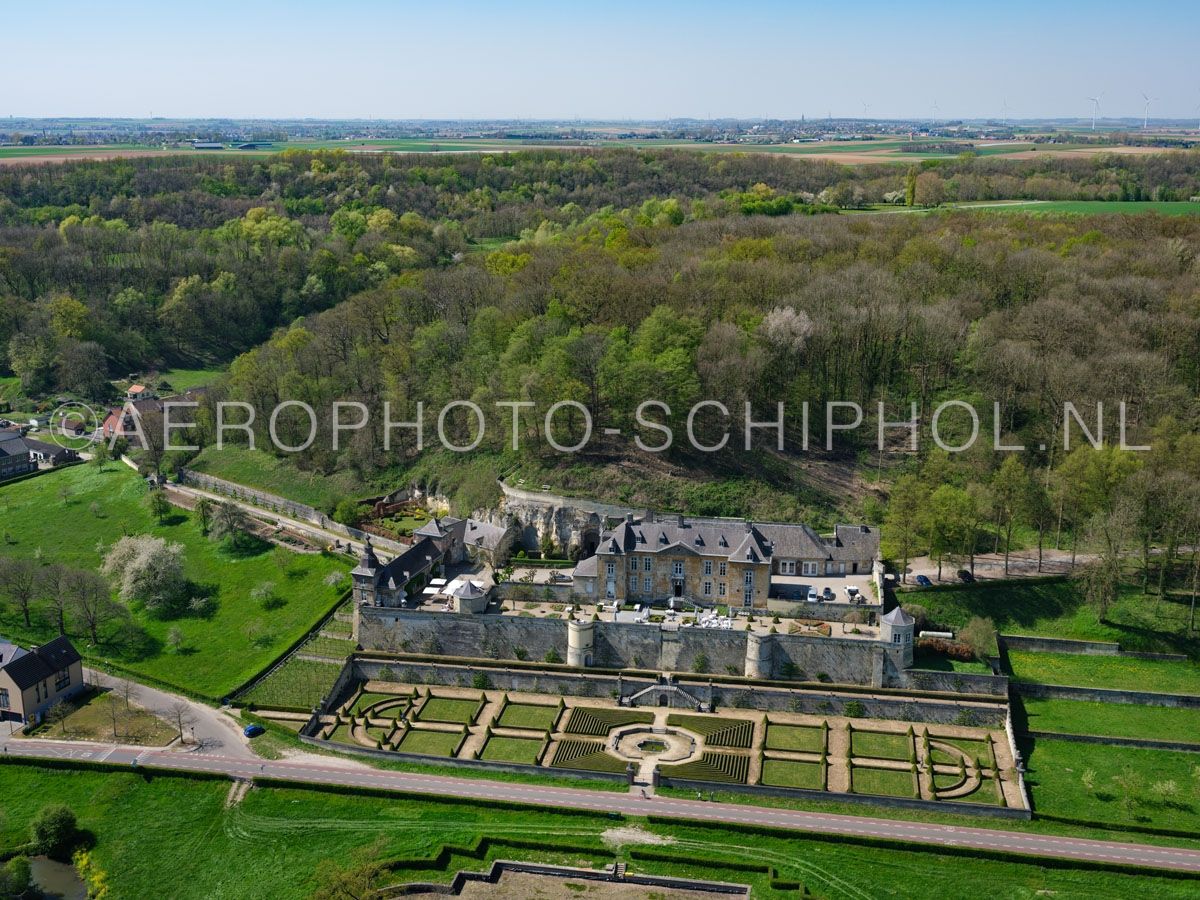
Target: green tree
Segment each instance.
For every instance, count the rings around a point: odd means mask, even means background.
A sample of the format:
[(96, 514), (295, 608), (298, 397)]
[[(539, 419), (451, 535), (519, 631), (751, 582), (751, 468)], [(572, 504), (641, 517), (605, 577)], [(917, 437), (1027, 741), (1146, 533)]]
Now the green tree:
[(31, 824), (31, 848), (35, 854), (45, 855), (60, 861), (68, 861), (79, 838), (76, 815), (68, 806), (58, 804), (44, 806)]
[(159, 525), (162, 525), (171, 511), (171, 505), (163, 490), (155, 488), (150, 491), (148, 495), (147, 502), (150, 512), (155, 518)]
[(900, 557), (900, 574), (902, 582), (906, 581), (909, 560), (915, 548), (920, 529), (922, 511), (928, 501), (929, 492), (915, 475), (906, 475), (898, 479), (889, 496), (884, 523), (884, 535)]
[(1003, 536), (1004, 550), (1004, 575), (1009, 575), (1009, 564), (1013, 531), (1017, 523), (1019, 514), (1026, 508), (1030, 482), (1028, 473), (1018, 456), (1012, 455), (1006, 457), (992, 477), (991, 490), (999, 529)]

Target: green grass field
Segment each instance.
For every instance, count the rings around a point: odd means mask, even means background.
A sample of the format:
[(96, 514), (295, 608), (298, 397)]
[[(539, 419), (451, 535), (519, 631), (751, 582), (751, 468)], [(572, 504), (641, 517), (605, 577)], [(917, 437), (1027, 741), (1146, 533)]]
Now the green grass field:
[[(390, 703), (388, 704), (398, 703), (406, 699), (404, 695), (369, 692), (364, 692), (356, 698), (351, 711), (355, 715), (361, 715), (369, 708), (377, 704)], [(390, 708), (379, 715), (394, 717), (397, 712), (397, 708)]]
[[(1012, 212), (1046, 214), (1073, 214), (1082, 215), (1105, 214), (1133, 214), (1150, 212), (1168, 215), (1200, 215), (1200, 203), (1185, 201), (1013, 201), (994, 204), (978, 204), (973, 208), (987, 212)], [(962, 204), (956, 208), (972, 209), (972, 204)]]
[(542, 731), (548, 731), (552, 729), (559, 715), (559, 707), (554, 706), (530, 704), (509, 703), (505, 706), (499, 719), (495, 724), (502, 727), (535, 729)]
[(936, 624), (958, 630), (973, 616), (990, 617), (1002, 633), (1066, 638), (1084, 640), (1118, 642), (1127, 650), (1183, 653), (1200, 660), (1200, 639), (1187, 637), (1188, 598), (1180, 596), (1148, 597), (1132, 589), (1124, 588), (1101, 624), (1096, 609), (1086, 604), (1072, 583), (1062, 579), (1024, 582), (1017, 581), (997, 582), (901, 593), (902, 602), (922, 604)]
[(908, 761), (913, 749), (913, 739), (906, 734), (897, 734), (856, 730), (852, 732), (851, 749), (852, 756), (862, 758), (875, 758)]
[(224, 374), (225, 369), (168, 369), (160, 373), (161, 378), (169, 384), (173, 392), (181, 393), (191, 389), (211, 384)]
[(422, 721), (456, 724), (471, 724), (480, 706), (480, 702), (476, 700), (436, 697), (431, 697), (420, 709), (416, 717)]
[[(188, 615), (166, 621), (135, 607), (131, 624), (116, 624), (102, 634), (104, 642), (95, 648), (78, 639), (80, 651), (93, 658), (121, 664), (132, 671), (218, 699), (265, 667), (336, 602), (345, 580), (334, 586), (324, 583), (327, 576), (348, 571), (347, 561), (322, 555), (289, 554), (284, 570), (267, 543), (257, 542), (249, 552), (232, 550), (204, 537), (186, 512), (175, 509), (161, 526), (150, 516), (144, 501), (146, 489), (140, 478), (124, 465), (112, 464), (103, 473), (88, 465), (78, 465), (0, 488), (0, 519), (15, 541), (3, 552), (95, 570), (103, 559), (98, 547), (111, 545), (123, 534), (151, 533), (184, 546), (186, 576), (193, 582), (193, 590), (214, 598), (213, 611), (206, 616)], [(0, 611), (0, 633), (19, 642), (40, 644), (56, 634), (48, 604), (39, 602), (30, 628), (11, 608)], [(268, 610), (249, 596), (263, 582), (273, 582), (284, 605)], [(166, 638), (174, 627), (179, 629), (183, 641), (178, 651), (167, 649)], [(81, 630), (68, 619), (69, 632), (78, 638)], [(65, 503), (59, 493), (65, 488), (70, 493)]]
[(1029, 730), (1063, 733), (1190, 742), (1200, 744), (1200, 709), (1172, 708), (1080, 701), (1030, 698), (1021, 698)]
[(811, 790), (825, 790), (822, 767), (819, 763), (790, 760), (766, 759), (763, 764), (760, 784)]
[(401, 741), (398, 748), (398, 752), (447, 757), (453, 756), (462, 739), (462, 735), (458, 732), (450, 732), (409, 729)]
[(323, 474), (316, 472), (302, 472), (291, 464), (264, 451), (226, 445), (219, 451), (214, 447), (207, 448), (188, 464), (188, 468), (243, 485), (275, 494), (320, 510), (331, 511), (342, 498), (367, 495), (371, 490), (348, 473)]
[[(1026, 753), (1028, 775), (1036, 812), (1117, 825), (1132, 824), (1194, 832), (1200, 829), (1200, 756), (1190, 753), (1116, 747), (1043, 739), (1037, 739)], [(1084, 781), (1090, 771), (1092, 788)]]
[[(0, 765), (0, 794), (5, 797), (5, 816), (0, 822), (0, 848), (27, 841), (29, 823), (44, 804), (65, 802), (78, 813), (81, 826), (95, 834), (94, 859), (108, 877), (111, 898), (170, 896), (182, 900), (246, 897), (248, 884), (260, 900), (291, 900), (312, 895), (322, 884), (315, 872), (326, 859), (342, 865), (367, 848), (382, 861), (403, 860), (387, 880), (448, 882), (456, 870), (485, 870), (493, 859), (505, 858), (579, 865), (583, 856), (598, 868), (613, 861), (613, 852), (600, 840), (603, 832), (631, 821), (602, 815), (567, 815), (546, 809), (496, 807), (402, 797), (373, 797), (294, 788), (255, 788), (237, 805), (225, 808), (228, 783), (156, 776), (148, 780), (133, 773), (47, 770), (30, 766)], [(652, 833), (670, 835), (678, 844), (655, 848), (656, 859), (631, 859), (628, 846), (618, 852), (633, 871), (697, 877), (750, 884), (755, 897), (780, 898), (796, 894), (771, 889), (766, 875), (745, 866), (776, 865), (782, 878), (802, 881), (811, 893), (820, 897), (975, 898), (982, 884), (995, 896), (1123, 897), (1152, 896), (1161, 900), (1195, 897), (1196, 881), (944, 855), (934, 851), (902, 850), (788, 834), (747, 836), (727, 827), (637, 822)], [(443, 867), (414, 864), (437, 856), (445, 845), (472, 849), (484, 835), (502, 842), (476, 853), (450, 852)]]
[(866, 768), (855, 765), (852, 770), (852, 787), (854, 792), (860, 794), (875, 794), (898, 797), (914, 797), (915, 779), (910, 769), (899, 770)]
[(824, 729), (812, 726), (798, 726), (771, 724), (767, 729), (765, 744), (766, 749), (789, 751), (821, 753), (824, 745)]
[(1021, 681), (1073, 686), (1200, 695), (1200, 664), (1188, 661), (1181, 662), (1118, 657), (1019, 651), (1008, 652), (1008, 658), (1014, 679)]
[(543, 740), (510, 737), (492, 736), (487, 742), (479, 756), (483, 760), (535, 765), (543, 744)]

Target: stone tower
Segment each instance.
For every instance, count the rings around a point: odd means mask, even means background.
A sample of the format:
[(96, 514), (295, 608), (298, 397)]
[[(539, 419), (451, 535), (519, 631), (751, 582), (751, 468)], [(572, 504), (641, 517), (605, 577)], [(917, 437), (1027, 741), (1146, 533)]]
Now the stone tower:
[(894, 647), (899, 646), (902, 651), (902, 656), (905, 666), (911, 666), (913, 662), (913, 647), (915, 619), (898, 606), (880, 619), (880, 640)]

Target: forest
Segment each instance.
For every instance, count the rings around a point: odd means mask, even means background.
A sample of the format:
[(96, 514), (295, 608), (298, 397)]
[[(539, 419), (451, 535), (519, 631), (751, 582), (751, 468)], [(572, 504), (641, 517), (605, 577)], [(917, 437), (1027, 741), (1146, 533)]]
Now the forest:
[[(112, 378), (158, 365), (230, 365), (205, 402), (240, 398), (267, 410), (287, 398), (326, 408), (335, 400), (392, 405), (399, 420), (454, 400), (534, 402), (519, 427), (535, 438), (548, 405), (567, 398), (585, 403), (599, 424), (631, 430), (639, 402), (652, 397), (668, 403), (677, 421), (698, 400), (718, 400), (731, 409), (855, 401), (867, 407), (867, 425), (833, 451), (692, 453), (683, 445), (654, 456), (602, 437), (570, 458), (533, 439), (512, 452), (508, 422), (500, 416), (474, 454), (421, 453), (401, 434), (384, 453), (379, 417), (334, 449), (327, 419), (316, 442), (289, 461), (306, 471), (352, 473), (366, 488), (412, 477), (439, 482), (467, 510), (495, 499), (495, 475), (508, 472), (570, 490), (703, 513), (826, 520), (849, 513), (879, 518), (890, 484), (917, 472), (928, 489), (988, 481), (1003, 459), (989, 451), (941, 457), (874, 449), (873, 406), (885, 402), (889, 419), (901, 419), (913, 402), (923, 423), (941, 399), (964, 399), (982, 410), (985, 430), (1030, 447), (1019, 462), (1044, 485), (1062, 464), (1062, 404), (1124, 406), (1132, 440), (1162, 433), (1171, 447), (1195, 434), (1200, 377), (1200, 222), (1195, 217), (990, 215), (979, 212), (864, 214), (850, 208), (898, 192), (918, 207), (947, 198), (1167, 198), (1200, 193), (1200, 153), (1012, 161), (978, 158), (922, 162), (907, 171), (886, 166), (847, 167), (766, 156), (604, 150), (431, 157), (292, 152), (260, 160), (146, 159), (3, 169), (0, 178), (0, 360), (35, 398), (61, 391), (100, 400)], [(722, 422), (700, 416), (699, 434), (718, 434)], [(207, 408), (197, 434), (202, 445), (213, 437)], [(284, 432), (303, 424), (283, 416)]]

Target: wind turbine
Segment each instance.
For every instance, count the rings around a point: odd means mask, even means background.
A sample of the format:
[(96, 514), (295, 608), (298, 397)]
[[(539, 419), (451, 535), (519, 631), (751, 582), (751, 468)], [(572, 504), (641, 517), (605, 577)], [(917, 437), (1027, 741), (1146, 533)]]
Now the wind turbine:
[(1093, 133), (1096, 129), (1096, 122), (1100, 106), (1100, 99), (1103, 95), (1102, 92), (1096, 96), (1087, 98), (1093, 103), (1093, 110), (1091, 131), (1092, 129)]
[(940, 109), (935, 98), (931, 104), (932, 120), (936, 121), (939, 117), (938, 114), (940, 111)]
[(863, 119), (866, 120), (868, 115), (869, 104), (865, 101), (863, 101), (862, 104), (863, 115)]
[(1150, 98), (1146, 93), (1142, 92), (1142, 95), (1145, 102), (1144, 111), (1143, 130), (1147, 130), (1148, 126), (1148, 114), (1151, 103), (1159, 98)]
[(1011, 108), (1008, 103), (1006, 97), (1002, 102), (1002, 124), (1007, 126), (1008, 114)]

